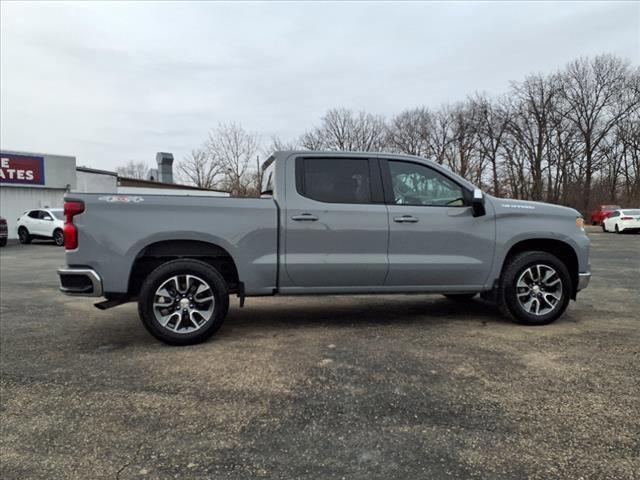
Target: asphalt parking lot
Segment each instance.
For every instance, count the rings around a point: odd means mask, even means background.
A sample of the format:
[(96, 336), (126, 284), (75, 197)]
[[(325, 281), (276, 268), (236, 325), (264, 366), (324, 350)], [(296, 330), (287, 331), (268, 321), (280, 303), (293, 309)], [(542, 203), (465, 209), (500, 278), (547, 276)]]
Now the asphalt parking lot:
[(539, 328), (518, 326), (502, 319), (493, 307), (478, 300), (455, 304), (440, 296), (319, 297), (249, 299), (242, 310), (233, 298), (229, 317), (219, 333), (206, 344), (184, 348), (168, 347), (156, 341), (143, 329), (133, 303), (103, 312), (92, 307), (93, 300), (66, 297), (58, 293), (55, 268), (63, 263), (63, 250), (50, 244), (12, 245), (0, 250), (0, 344), (1, 350), (0, 475), (3, 479), (114, 478), (307, 478), (383, 479), (400, 478), (640, 478), (640, 235), (605, 234), (591, 227), (593, 281), (558, 323)]

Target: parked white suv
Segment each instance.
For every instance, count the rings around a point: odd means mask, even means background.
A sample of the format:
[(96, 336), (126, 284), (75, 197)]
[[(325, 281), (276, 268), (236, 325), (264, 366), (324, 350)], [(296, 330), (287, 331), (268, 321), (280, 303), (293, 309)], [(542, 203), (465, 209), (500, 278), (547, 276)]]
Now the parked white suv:
[(35, 209), (24, 212), (17, 220), (17, 232), (20, 243), (24, 244), (28, 244), (34, 239), (53, 239), (58, 246), (64, 246), (64, 237), (63, 232), (64, 220), (63, 209), (52, 209)]

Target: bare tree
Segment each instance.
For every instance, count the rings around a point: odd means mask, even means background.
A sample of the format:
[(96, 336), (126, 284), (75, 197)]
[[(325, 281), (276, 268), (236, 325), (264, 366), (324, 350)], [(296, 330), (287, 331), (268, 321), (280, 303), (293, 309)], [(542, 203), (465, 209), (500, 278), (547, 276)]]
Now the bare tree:
[(146, 163), (142, 161), (137, 162), (130, 159), (124, 166), (120, 166), (116, 168), (116, 173), (120, 176), (128, 178), (141, 179), (146, 179), (149, 171), (149, 167)]
[(224, 172), (222, 164), (212, 155), (207, 150), (201, 149), (195, 149), (190, 152), (182, 161), (177, 164), (178, 175), (185, 181), (201, 188), (212, 189), (216, 187)]
[(313, 149), (324, 149), (338, 151), (380, 151), (384, 145), (386, 129), (384, 119), (380, 117), (362, 111), (356, 114), (345, 108), (330, 109), (321, 120), (321, 124), (303, 135), (300, 142), (304, 148)]
[(428, 144), (430, 132), (432, 125), (432, 115), (426, 108), (422, 107), (404, 111), (392, 118), (387, 128), (386, 143), (387, 147), (391, 150), (411, 155), (426, 156), (428, 153)]
[(252, 183), (255, 183), (250, 174), (258, 148), (258, 138), (257, 134), (245, 131), (241, 125), (235, 123), (227, 124), (221, 123), (216, 129), (210, 132), (205, 147), (208, 154), (219, 166), (221, 170), (221, 186), (235, 196), (247, 196), (250, 192)]
[(507, 130), (510, 114), (507, 102), (503, 101), (499, 102), (494, 102), (484, 95), (476, 95), (470, 99), (474, 121), (473, 123), (476, 135), (478, 152), (481, 158), (482, 163), (486, 162), (490, 165), (492, 193), (497, 196), (501, 195), (502, 190), (501, 186), (502, 180), (501, 164), (503, 143)]
[(546, 156), (550, 135), (551, 116), (557, 104), (559, 88), (556, 76), (544, 77), (540, 75), (531, 75), (521, 83), (512, 83), (512, 90), (513, 103), (510, 108), (512, 113), (508, 123), (508, 131), (512, 139), (519, 146), (519, 152), (527, 160), (526, 171), (520, 172), (530, 178), (530, 187), (525, 190), (527, 196), (534, 200), (542, 200), (544, 191), (543, 176), (545, 170), (548, 166)]
[(605, 138), (618, 123), (640, 104), (640, 97), (631, 84), (634, 80), (628, 63), (617, 57), (610, 55), (601, 55), (592, 59), (580, 58), (570, 63), (562, 75), (562, 93), (569, 107), (565, 113), (566, 117), (574, 123), (582, 136), (585, 164), (582, 200), (584, 208), (590, 206), (591, 184), (594, 173), (598, 171), (602, 158), (601, 145)]

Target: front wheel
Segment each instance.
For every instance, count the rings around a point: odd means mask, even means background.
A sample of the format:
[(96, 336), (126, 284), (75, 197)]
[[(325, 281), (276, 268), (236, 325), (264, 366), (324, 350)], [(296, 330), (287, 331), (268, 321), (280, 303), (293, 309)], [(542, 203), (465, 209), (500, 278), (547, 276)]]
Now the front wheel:
[(567, 307), (570, 299), (572, 287), (569, 273), (563, 262), (553, 255), (546, 252), (534, 251), (519, 253), (507, 262), (501, 278), (498, 301), (501, 311), (507, 316), (520, 323), (528, 325), (543, 325), (551, 323), (563, 314)]
[(170, 345), (189, 345), (205, 341), (219, 329), (227, 314), (229, 302), (227, 285), (221, 275), (211, 266), (201, 261), (189, 260), (171, 260), (155, 269), (145, 280), (140, 293), (138, 307), (140, 317), (145, 327), (154, 337)]
[(18, 230), (18, 234), (19, 242), (22, 244), (30, 244), (32, 240), (32, 238), (28, 231), (26, 227), (20, 227)]
[(3, 247), (7, 245), (7, 237), (4, 237), (0, 238), (0, 247)]
[(622, 232), (619, 229), (618, 225), (616, 224), (614, 228), (615, 229), (615, 233), (619, 234)]
[(602, 231), (606, 233), (607, 231), (604, 223), (602, 223)]
[(53, 236), (54, 241), (57, 246), (63, 246), (64, 244), (64, 238), (63, 231), (59, 229), (58, 229), (54, 231)]

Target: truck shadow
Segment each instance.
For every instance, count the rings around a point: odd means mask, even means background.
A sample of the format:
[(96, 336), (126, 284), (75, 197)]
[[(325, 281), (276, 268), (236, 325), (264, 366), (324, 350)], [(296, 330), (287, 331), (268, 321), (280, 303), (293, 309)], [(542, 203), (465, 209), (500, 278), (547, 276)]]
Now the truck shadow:
[(383, 297), (360, 297), (348, 299), (337, 297), (312, 297), (300, 298), (284, 297), (277, 299), (260, 300), (261, 305), (251, 305), (252, 298), (248, 300), (248, 305), (243, 308), (232, 307), (222, 328), (216, 335), (222, 337), (235, 328), (254, 328), (258, 330), (265, 327), (272, 329), (282, 329), (308, 327), (339, 327), (424, 324), (429, 325), (448, 323), (454, 321), (472, 321), (485, 323), (511, 323), (502, 316), (495, 305), (479, 299), (464, 301), (453, 301), (433, 296), (405, 296)]

